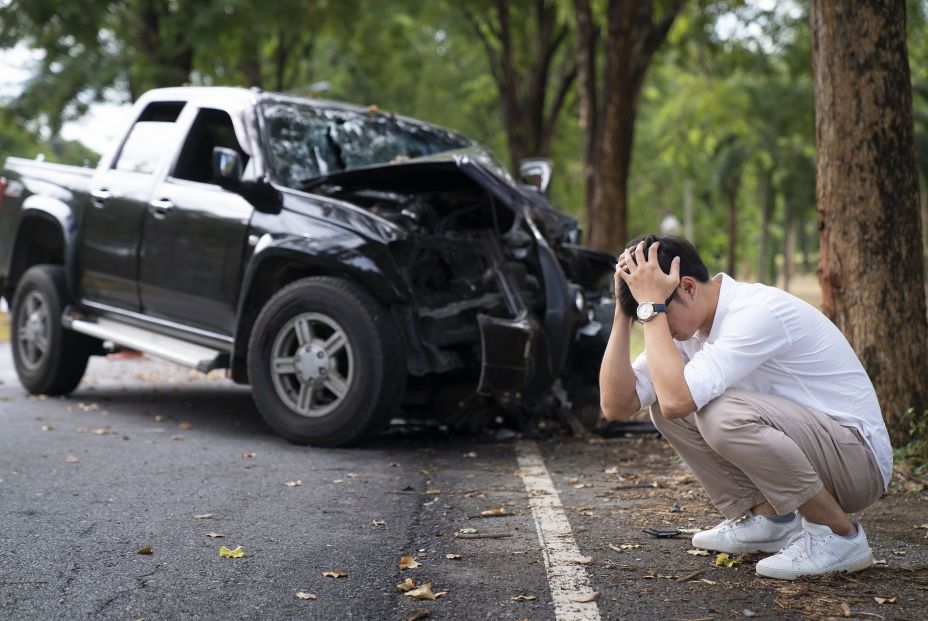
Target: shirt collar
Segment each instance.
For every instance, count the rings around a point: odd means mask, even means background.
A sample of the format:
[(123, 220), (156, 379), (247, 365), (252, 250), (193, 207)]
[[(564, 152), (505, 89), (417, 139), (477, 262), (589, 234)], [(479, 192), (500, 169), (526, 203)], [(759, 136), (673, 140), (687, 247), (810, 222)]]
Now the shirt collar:
[(734, 279), (722, 271), (716, 276), (721, 276), (721, 283), (718, 301), (713, 320), (713, 323), (707, 338), (707, 342), (713, 342), (718, 336), (721, 324), (728, 312), (731, 301), (734, 295), (734, 290), (737, 283)]

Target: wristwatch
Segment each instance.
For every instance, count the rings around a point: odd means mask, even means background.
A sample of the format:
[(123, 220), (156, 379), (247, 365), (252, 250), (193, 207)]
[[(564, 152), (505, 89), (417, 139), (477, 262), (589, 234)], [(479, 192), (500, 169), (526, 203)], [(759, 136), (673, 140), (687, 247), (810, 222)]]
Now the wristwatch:
[(638, 305), (636, 313), (638, 323), (644, 323), (650, 321), (660, 312), (666, 312), (667, 308), (666, 304), (660, 304), (649, 301), (645, 301)]

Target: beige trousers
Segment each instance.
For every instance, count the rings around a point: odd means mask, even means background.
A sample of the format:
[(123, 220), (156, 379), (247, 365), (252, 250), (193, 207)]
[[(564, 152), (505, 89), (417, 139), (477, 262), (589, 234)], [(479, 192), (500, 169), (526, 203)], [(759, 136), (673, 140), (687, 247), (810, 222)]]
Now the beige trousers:
[(651, 417), (656, 427), (691, 468), (715, 506), (726, 518), (734, 519), (767, 500), (779, 514), (792, 512), (823, 489), (828, 490), (847, 514), (860, 511), (880, 498), (885, 488), (876, 458), (854, 428), (844, 427), (822, 412), (803, 406), (781, 397), (736, 390), (729, 390), (696, 413), (674, 420), (664, 419), (657, 406), (651, 408)]

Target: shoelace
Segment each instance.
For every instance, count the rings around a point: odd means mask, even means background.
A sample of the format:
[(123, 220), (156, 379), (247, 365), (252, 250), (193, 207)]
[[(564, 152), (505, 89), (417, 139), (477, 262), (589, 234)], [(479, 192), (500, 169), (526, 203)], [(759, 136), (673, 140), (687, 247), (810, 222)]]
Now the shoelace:
[(722, 522), (719, 526), (719, 530), (725, 530), (729, 529), (742, 522), (752, 517), (750, 513), (746, 513), (739, 517), (734, 519), (727, 519)]
[(778, 554), (794, 561), (798, 561), (810, 555), (812, 551), (812, 536), (809, 532), (802, 530), (791, 537)]

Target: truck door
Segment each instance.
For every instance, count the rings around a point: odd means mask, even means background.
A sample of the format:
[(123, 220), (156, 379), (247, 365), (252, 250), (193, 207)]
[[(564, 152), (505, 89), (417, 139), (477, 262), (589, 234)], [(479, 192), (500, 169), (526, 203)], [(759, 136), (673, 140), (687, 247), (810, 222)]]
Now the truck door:
[(242, 275), (241, 271), (248, 227), (254, 209), (243, 197), (214, 183), (212, 176), (212, 150), (218, 146), (238, 150), (248, 175), (248, 156), (242, 148), (229, 113), (219, 109), (202, 108), (188, 111), (195, 114), (186, 139), (173, 167), (163, 181), (157, 185), (144, 215), (140, 260), (139, 287), (144, 314), (227, 335), (234, 334), (236, 310)]
[(78, 263), (81, 297), (86, 300), (137, 312), (140, 306), (137, 282), (139, 245), (142, 222), (155, 181), (155, 175), (176, 146), (176, 122), (185, 102), (153, 102), (145, 108), (131, 129), (110, 168), (95, 175), (91, 183), (91, 204), (83, 210), (81, 225), (81, 240), (78, 246)]

